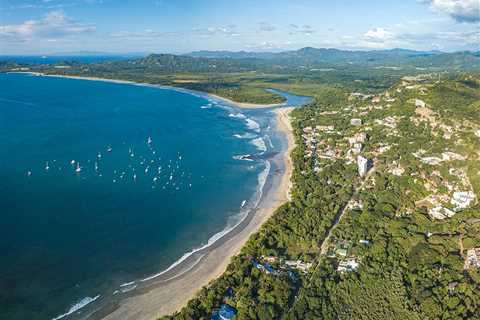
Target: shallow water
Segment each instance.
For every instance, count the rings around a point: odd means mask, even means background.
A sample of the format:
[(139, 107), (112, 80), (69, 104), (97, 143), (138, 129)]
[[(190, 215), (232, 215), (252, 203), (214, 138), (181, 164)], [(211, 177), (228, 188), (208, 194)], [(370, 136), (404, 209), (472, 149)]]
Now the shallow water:
[(171, 90), (113, 83), (12, 74), (0, 74), (0, 204), (2, 220), (0, 226), (0, 319), (50, 319), (68, 313), (100, 296), (110, 295), (123, 284), (154, 274), (168, 267), (185, 253), (206, 243), (210, 237), (234, 223), (243, 201), (251, 198), (259, 187), (258, 176), (265, 168), (265, 161), (241, 161), (233, 159), (235, 155), (262, 153), (265, 147), (257, 139), (263, 135), (255, 118), (228, 115), (240, 112), (196, 96)]

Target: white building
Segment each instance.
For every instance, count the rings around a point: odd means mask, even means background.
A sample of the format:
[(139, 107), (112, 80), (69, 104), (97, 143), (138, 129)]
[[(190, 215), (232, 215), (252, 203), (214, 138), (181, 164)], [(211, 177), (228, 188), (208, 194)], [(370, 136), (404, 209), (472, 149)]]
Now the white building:
[(356, 270), (358, 268), (359, 264), (354, 258), (350, 258), (342, 261), (341, 260), (337, 268), (337, 271), (341, 272), (350, 271)]
[(467, 269), (471, 267), (478, 268), (480, 268), (480, 248), (473, 248), (468, 250), (467, 251), (467, 255), (464, 268)]
[(415, 106), (418, 107), (422, 107), (422, 108), (426, 107), (426, 103), (424, 101), (419, 99), (415, 99)]
[(466, 209), (472, 202), (475, 198), (475, 194), (471, 191), (464, 191), (462, 192), (454, 192), (451, 200), (451, 204), (455, 206), (455, 211), (459, 211), (463, 209)]
[(351, 118), (350, 124), (354, 126), (358, 126), (362, 125), (362, 120), (357, 118), (353, 118), (352, 120)]
[(447, 218), (449, 218), (455, 215), (455, 212), (440, 205), (438, 205), (428, 210), (428, 214), (433, 218), (441, 220)]
[(365, 158), (359, 155), (358, 157), (357, 155), (357, 162), (358, 170), (360, 177), (364, 177), (366, 174), (368, 170), (368, 159)]
[(300, 270), (305, 273), (311, 268), (312, 264), (313, 263), (306, 263), (299, 260), (293, 261), (295, 260), (286, 260), (285, 263), (288, 267), (293, 268)]
[(367, 137), (366, 133), (364, 132), (359, 132), (352, 137), (348, 138), (348, 141), (350, 145), (352, 145), (356, 143), (363, 143), (366, 141)]

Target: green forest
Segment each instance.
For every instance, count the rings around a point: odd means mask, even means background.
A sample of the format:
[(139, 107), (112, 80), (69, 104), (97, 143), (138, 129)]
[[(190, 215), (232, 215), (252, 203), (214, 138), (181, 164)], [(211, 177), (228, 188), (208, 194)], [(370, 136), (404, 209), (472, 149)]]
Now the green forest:
[(261, 103), (279, 103), (283, 98), (264, 90), (274, 88), (314, 97), (310, 104), (297, 108), (290, 113), (296, 144), (291, 156), (294, 165), (292, 199), (280, 207), (231, 261), (223, 275), (203, 288), (181, 311), (161, 319), (211, 319), (226, 304), (235, 311), (237, 320), (298, 319), (436, 319), (480, 319), (480, 80), (479, 53), (423, 54), (401, 49), (361, 53), (336, 50), (305, 48), (295, 52), (251, 55), (224, 53), (199, 52), (184, 56), (154, 55), (135, 60), (82, 64), (68, 61), (51, 65), (20, 65), (9, 62), (0, 63), (0, 71), (28, 70), (47, 74), (89, 76), (175, 86), (212, 93), (240, 102)]
[[(341, 86), (328, 86), (316, 91), (314, 102), (293, 111), (292, 117), (297, 145), (292, 155), (295, 167), (293, 177), (293, 200), (279, 208), (259, 232), (252, 236), (239, 255), (234, 257), (223, 275), (204, 288), (180, 312), (162, 319), (208, 319), (224, 303), (237, 309), (237, 319), (480, 319), (479, 285), (480, 277), (478, 265), (467, 265), (467, 253), (480, 246), (480, 174), (480, 77), (463, 74), (448, 77), (408, 77), (398, 80), (392, 87), (365, 98), (353, 96)], [(434, 194), (451, 196), (457, 190), (470, 190), (477, 198), (450, 218), (436, 219), (429, 214), (430, 208), (421, 205), (421, 200)], [(363, 132), (367, 134), (360, 153), (372, 161), (370, 176), (359, 178), (355, 161), (350, 161), (348, 138)], [(436, 157), (446, 151), (463, 156), (432, 165), (423, 162), (428, 157), (420, 158), (419, 153)], [(308, 128), (318, 128), (314, 155), (307, 157), (309, 145)], [(286, 264), (297, 259), (310, 266), (306, 272)], [(362, 126), (351, 126), (351, 118), (361, 118)], [(330, 158), (321, 157), (328, 150), (335, 150), (335, 156)], [(416, 106), (415, 98), (425, 103), (425, 107)], [(336, 217), (343, 209), (344, 214), (337, 224)], [(256, 267), (262, 263), (275, 271)], [(324, 126), (334, 126), (333, 130), (324, 130)], [(441, 205), (451, 208), (451, 204), (447, 201)], [(428, 118), (421, 113), (427, 110)]]

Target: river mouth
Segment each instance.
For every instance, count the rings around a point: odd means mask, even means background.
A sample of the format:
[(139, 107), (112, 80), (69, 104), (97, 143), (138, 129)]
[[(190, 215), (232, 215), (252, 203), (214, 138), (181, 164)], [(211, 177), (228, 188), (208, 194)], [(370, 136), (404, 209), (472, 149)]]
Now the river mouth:
[[(0, 93), (2, 121), (2, 178), (1, 188), (6, 196), (0, 201), (4, 214), (3, 236), (0, 246), (5, 249), (1, 273), (3, 277), (2, 290), (13, 303), (3, 306), (0, 318), (28, 319), (32, 317), (53, 318), (68, 318), (98, 307), (106, 297), (134, 294), (142, 285), (175, 271), (175, 262), (198, 258), (198, 254), (216, 243), (246, 220), (262, 190), (268, 186), (272, 170), (268, 161), (277, 151), (269, 136), (272, 118), (268, 110), (240, 110), (205, 96), (151, 87), (3, 73), (0, 80), (6, 90)], [(233, 156), (252, 153), (256, 158), (252, 161), (238, 161)], [(23, 300), (22, 306), (14, 302)]]

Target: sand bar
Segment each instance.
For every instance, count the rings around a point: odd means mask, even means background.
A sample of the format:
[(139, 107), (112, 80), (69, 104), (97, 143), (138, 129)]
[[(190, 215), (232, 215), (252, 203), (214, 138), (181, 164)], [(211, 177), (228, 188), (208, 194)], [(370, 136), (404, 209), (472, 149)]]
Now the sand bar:
[[(137, 82), (126, 80), (120, 80), (104, 78), (83, 76), (65, 75), (47, 74), (36, 72), (20, 71), (10, 72), (13, 73), (20, 73), (31, 74), (37, 76), (54, 77), (75, 79), (84, 80), (99, 81), (123, 84), (141, 85), (148, 86), (152, 86), (169, 89), (179, 90), (196, 94), (200, 93), (207, 96), (219, 101), (222, 101), (239, 108), (254, 109), (262, 109), (267, 108), (280, 107), (284, 105), (284, 103), (272, 104), (261, 104), (247, 103), (237, 102), (227, 98), (216, 95), (211, 93), (192, 90), (179, 87), (163, 85), (157, 85), (149, 83), (145, 83)], [(182, 81), (177, 83), (183, 83)]]

